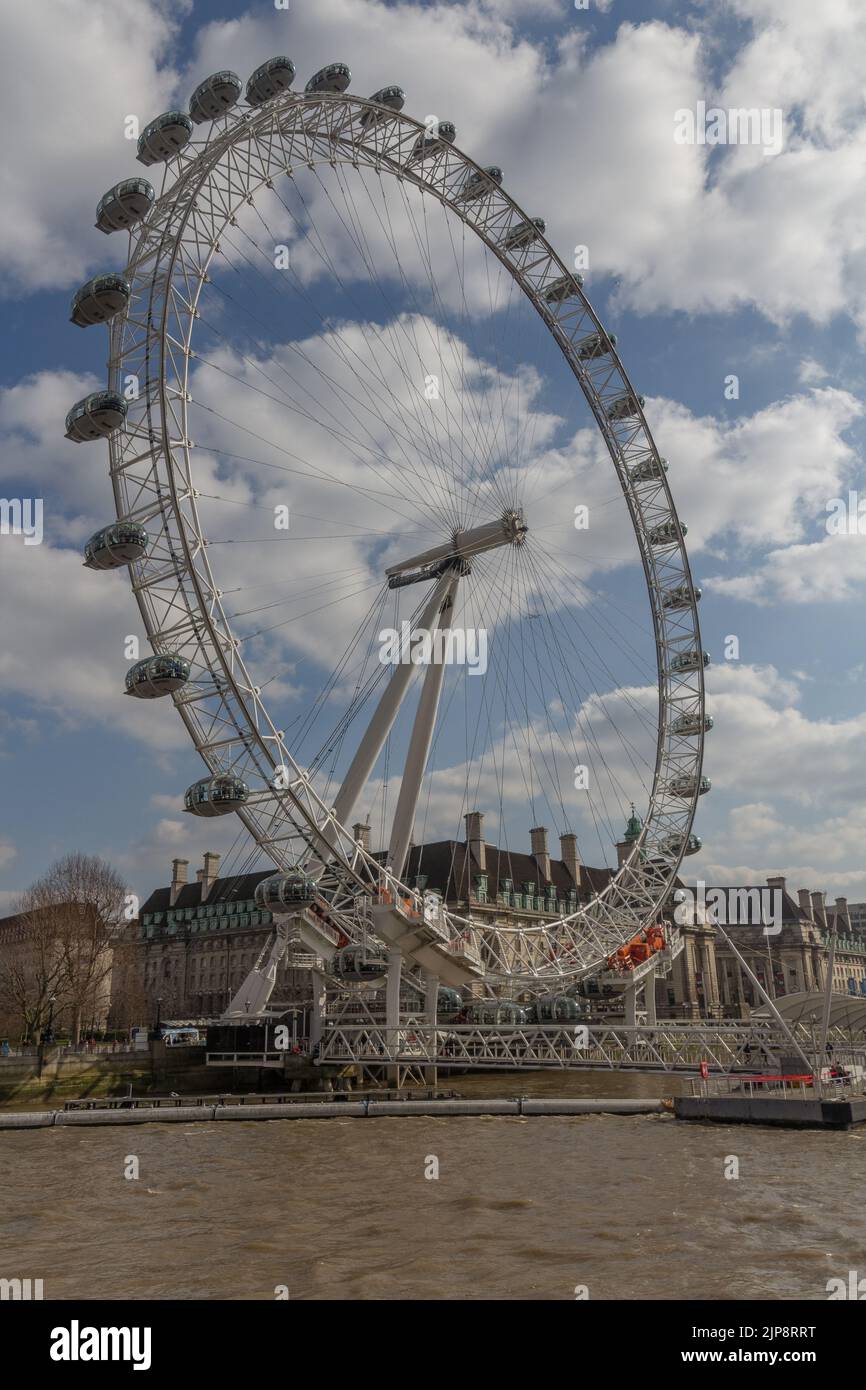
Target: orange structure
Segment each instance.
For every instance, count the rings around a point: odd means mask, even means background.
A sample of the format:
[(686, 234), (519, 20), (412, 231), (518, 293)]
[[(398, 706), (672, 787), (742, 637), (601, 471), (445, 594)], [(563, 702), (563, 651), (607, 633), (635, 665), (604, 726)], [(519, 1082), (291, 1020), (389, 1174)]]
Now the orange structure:
[(642, 930), (609, 957), (606, 962), (608, 969), (626, 972), (631, 971), (638, 965), (665, 948), (665, 940), (663, 928), (657, 923)]

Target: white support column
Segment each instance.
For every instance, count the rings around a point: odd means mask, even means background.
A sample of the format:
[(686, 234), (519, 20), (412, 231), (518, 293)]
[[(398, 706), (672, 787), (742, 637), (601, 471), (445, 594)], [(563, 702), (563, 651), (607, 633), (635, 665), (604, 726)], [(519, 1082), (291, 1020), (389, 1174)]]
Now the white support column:
[(387, 953), (386, 1005), (386, 1027), (390, 1029), (399, 1027), (400, 1021), (400, 1000), (401, 980), (403, 956), (399, 950), (392, 950)]
[(426, 1022), (435, 1027), (437, 1021), (439, 976), (431, 971), (424, 968), (422, 973), (425, 987), (425, 995), (424, 1014)]
[(653, 1026), (657, 1023), (656, 1000), (656, 971), (652, 970), (649, 975), (645, 978), (644, 985), (644, 990), (646, 1014), (646, 1023)]
[[(438, 1001), (439, 975), (426, 969), (422, 971), (425, 988), (424, 1015), (426, 1024), (432, 1029), (434, 1037), (438, 1014)], [(438, 1081), (437, 1066), (435, 1061), (424, 1066), (424, 1077), (427, 1084), (434, 1087)]]
[(321, 1041), (323, 1029), (323, 1021), (326, 1002), (326, 984), (325, 977), (321, 972), (314, 970), (310, 972), (313, 995), (310, 1028), (310, 1042), (311, 1050)]
[(628, 1028), (637, 1026), (636, 1010), (637, 994), (637, 985), (632, 981), (627, 986), (623, 994), (625, 1017), (625, 1024)]
[[(446, 666), (445, 660), (438, 663), (434, 660), (428, 668), (420, 696), (405, 763), (399, 796), (393, 822), (388, 857), (389, 865), (397, 879), (402, 877), (412, 833), (416, 810), (433, 735)], [(447, 634), (451, 627), (454, 611), (454, 604), (460, 576), (451, 572), (449, 576), (449, 585), (441, 606), (436, 627), (442, 634)]]
[[(400, 1027), (400, 994), (403, 956), (399, 950), (392, 950), (387, 953), (387, 966), (385, 1012), (386, 1040), (389, 1051), (394, 1048), (396, 1037), (395, 1031)], [(400, 1086), (400, 1068), (398, 1063), (389, 1062), (386, 1069), (386, 1074), (389, 1084)]]
[[(347, 824), (393, 725), (410, 682), (417, 669), (410, 661), (397, 664), (353, 759), (335, 799), (334, 806), (337, 820), (342, 824)], [(419, 617), (417, 627), (428, 630), (434, 625), (444, 599), (451, 586), (453, 576), (447, 572), (436, 583), (427, 604)]]

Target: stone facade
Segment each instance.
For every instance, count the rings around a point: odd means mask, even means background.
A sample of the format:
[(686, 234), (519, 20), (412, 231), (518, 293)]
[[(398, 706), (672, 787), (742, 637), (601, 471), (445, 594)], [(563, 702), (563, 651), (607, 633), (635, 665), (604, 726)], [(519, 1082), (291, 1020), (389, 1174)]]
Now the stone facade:
[[(195, 883), (187, 883), (188, 860), (174, 859), (170, 884), (153, 892), (141, 907), (138, 925), (141, 977), (150, 1018), (178, 1020), (220, 1017), (268, 941), (272, 930), (271, 913), (259, 911), (254, 900), (255, 886), (273, 871), (218, 878), (219, 855), (206, 854)], [(285, 964), (279, 973), (274, 998), (290, 1004), (310, 996), (309, 974)]]
[[(143, 905), (137, 926), (141, 978), (150, 1017), (191, 1020), (220, 1017), (268, 941), (272, 930), (271, 914), (256, 909), (255, 886), (272, 871), (218, 878), (219, 856), (208, 853), (194, 883), (187, 883), (187, 860), (173, 860), (171, 884), (155, 891)], [(575, 835), (561, 835), (558, 859), (551, 856), (546, 828), (532, 828), (528, 852), (503, 849), (485, 841), (481, 812), (466, 815), (466, 838), (410, 846), (405, 878), (413, 887), (438, 891), (452, 909), (488, 924), (509, 927), (553, 920), (576, 910), (609, 882), (614, 870), (588, 867), (579, 860)], [(828, 911), (822, 894), (800, 890), (796, 899), (789, 894), (784, 877), (768, 878), (768, 887), (782, 892), (782, 931), (767, 936), (760, 927), (736, 928), (735, 944), (770, 997), (825, 988), (830, 929), (838, 925), (833, 987), (837, 992), (866, 993), (866, 933), (853, 924), (844, 898)], [(656, 1008), (659, 1019), (744, 1018), (763, 1002), (745, 970), (712, 926), (701, 922), (682, 926), (685, 944), (669, 975), (656, 981)], [(278, 977), (273, 1000), (303, 1007), (311, 997), (310, 974), (287, 960)], [(641, 823), (633, 816), (617, 849), (620, 864), (629, 854)], [(369, 848), (369, 826), (355, 825), (355, 837)]]

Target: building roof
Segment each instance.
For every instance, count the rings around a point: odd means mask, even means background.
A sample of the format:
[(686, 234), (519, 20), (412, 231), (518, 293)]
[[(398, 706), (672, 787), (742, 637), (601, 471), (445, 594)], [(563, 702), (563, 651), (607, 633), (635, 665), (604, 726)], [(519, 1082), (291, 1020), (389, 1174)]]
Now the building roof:
[[(503, 850), (491, 845), (486, 845), (486, 869), (482, 870), (475, 854), (462, 841), (444, 840), (410, 848), (405, 878), (411, 884), (417, 875), (427, 875), (428, 887), (441, 893), (449, 901), (467, 899), (474, 889), (476, 875), (487, 872), (492, 898), (496, 893), (502, 880), (511, 878), (515, 891), (522, 892), (524, 882), (533, 882), (541, 894), (551, 882), (563, 898), (575, 885), (563, 861), (551, 860), (549, 878), (542, 874), (535, 858), (529, 854)], [(171, 903), (171, 888), (167, 885), (156, 889), (141, 906), (140, 913), (147, 914), (225, 903), (252, 900), (258, 883), (275, 873), (272, 869), (214, 879), (207, 897), (202, 896), (203, 883), (199, 880), (181, 886), (175, 902)], [(614, 872), (609, 868), (598, 869), (580, 865), (580, 897), (588, 897), (604, 889)], [(386, 851), (381, 851), (373, 856), (383, 864), (387, 857)]]
[[(569, 890), (577, 886), (581, 897), (600, 891), (610, 880), (614, 871), (580, 866), (580, 883), (576, 886), (563, 860), (550, 859), (550, 876), (543, 874), (535, 857), (530, 854), (504, 849), (485, 843), (485, 869), (481, 868), (477, 855), (465, 842), (451, 839), (410, 848), (406, 876), (411, 883), (417, 875), (426, 875), (429, 887), (443, 894), (446, 900), (467, 899), (471, 894), (478, 874), (486, 873), (493, 898), (505, 879), (512, 880), (514, 890), (520, 892), (526, 882), (536, 883), (536, 892), (543, 893), (550, 883), (557, 889), (558, 896), (566, 896)], [(384, 862), (387, 855), (383, 852), (375, 856)]]
[(214, 879), (207, 897), (202, 896), (203, 883), (199, 880), (182, 885), (174, 904), (170, 902), (171, 888), (166, 886), (156, 889), (141, 906), (140, 913), (152, 913), (169, 910), (198, 907), (205, 902), (209, 905), (232, 902), (252, 900), (257, 884), (275, 873), (274, 869)]

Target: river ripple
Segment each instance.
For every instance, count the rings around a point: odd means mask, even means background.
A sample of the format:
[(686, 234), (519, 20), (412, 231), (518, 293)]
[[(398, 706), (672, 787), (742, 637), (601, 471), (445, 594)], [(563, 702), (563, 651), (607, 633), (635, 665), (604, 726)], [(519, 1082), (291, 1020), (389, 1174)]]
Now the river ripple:
[[(866, 1268), (866, 1217), (860, 1197), (866, 1159), (866, 1132), (834, 1133), (686, 1125), (662, 1116), (345, 1119), (148, 1125), (138, 1128), (51, 1129), (0, 1133), (2, 1276), (43, 1278), (45, 1298), (271, 1299), (282, 1284), (292, 1299), (572, 1299), (579, 1284), (594, 1298), (825, 1299), (827, 1278)], [(540, 1077), (461, 1077), (449, 1082), (464, 1095), (661, 1094), (673, 1089), (667, 1078), (547, 1075)], [(123, 1177), (128, 1155), (140, 1159), (140, 1179)], [(739, 1180), (724, 1178), (726, 1157), (739, 1158)], [(438, 1159), (438, 1181), (424, 1176)]]

